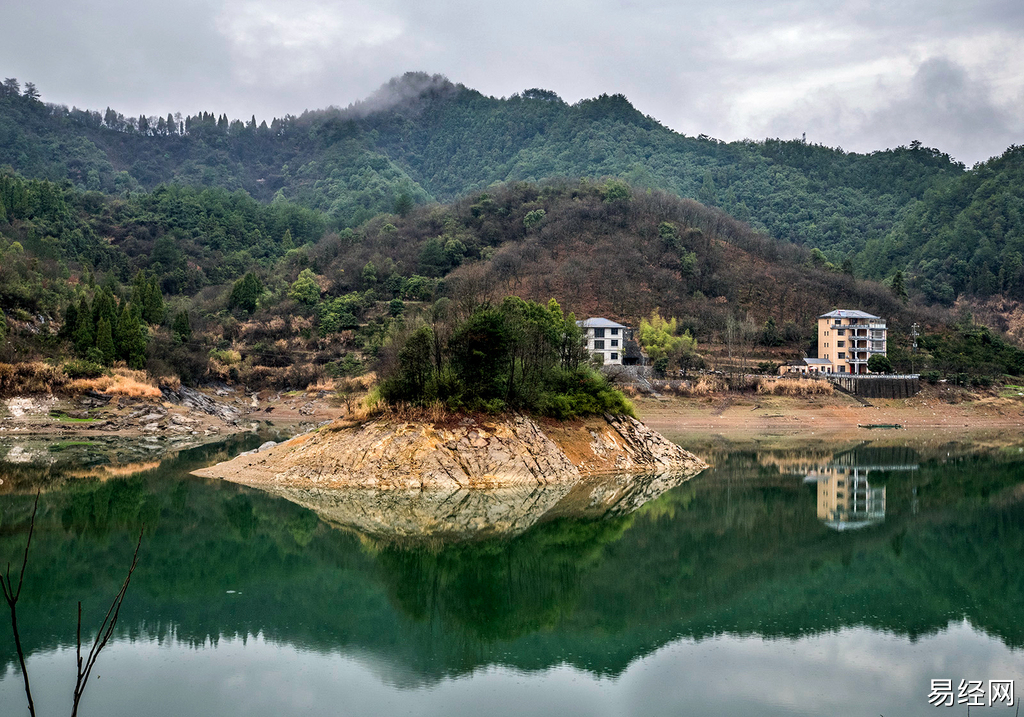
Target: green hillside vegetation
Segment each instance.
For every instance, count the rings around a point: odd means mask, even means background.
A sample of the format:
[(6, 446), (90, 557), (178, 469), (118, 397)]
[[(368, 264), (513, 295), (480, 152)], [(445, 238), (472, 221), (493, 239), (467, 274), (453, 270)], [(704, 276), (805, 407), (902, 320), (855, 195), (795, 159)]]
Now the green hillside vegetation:
[[(268, 387), (301, 387), (322, 377), (357, 374), (394, 339), (432, 316), (436, 301), (448, 301), (452, 321), (465, 321), (479, 304), (498, 306), (507, 295), (542, 303), (551, 298), (579, 315), (603, 315), (633, 325), (659, 310), (680, 340), (687, 335), (698, 344), (719, 343), (743, 357), (757, 347), (790, 346), (798, 355), (811, 343), (814, 317), (839, 306), (856, 306), (888, 318), (894, 330), (906, 332), (914, 320), (936, 329), (952, 323), (947, 312), (903, 301), (889, 287), (855, 278), (827, 261), (820, 252), (773, 240), (716, 209), (660, 191), (640, 189), (615, 179), (506, 184), (467, 196), (451, 204), (404, 207), (402, 213), (383, 213), (355, 228), (333, 231), (325, 214), (284, 200), (263, 204), (240, 192), (163, 184), (152, 191), (113, 196), (43, 180), (28, 180), (8, 172), (0, 175), (0, 202), (5, 210), (0, 225), (0, 289), (9, 337), (2, 359), (65, 358), (73, 354), (99, 365), (124, 359), (118, 321), (128, 303), (145, 328), (132, 351), (133, 365), (193, 382), (217, 378)], [(674, 369), (700, 365), (696, 344), (688, 341), (686, 351), (671, 351)], [(893, 356), (900, 370), (900, 342), (892, 341)]]
[[(718, 208), (775, 238), (822, 250), (824, 260), (876, 279), (888, 278), (897, 269), (907, 272), (911, 289), (931, 301), (949, 302), (961, 293), (984, 295), (1021, 290), (1014, 258), (1021, 250), (1002, 236), (1016, 224), (1013, 196), (1019, 197), (1020, 177), (1003, 166), (1018, 163), (1015, 152), (969, 171), (941, 151), (916, 143), (863, 155), (793, 140), (723, 142), (703, 135), (693, 137), (674, 132), (636, 110), (623, 95), (603, 96), (569, 105), (549, 90), (532, 89), (500, 100), (439, 77), (411, 73), (391, 81), (364, 102), (261, 122), (232, 120), (210, 112), (181, 116), (127, 118), (111, 109), (99, 112), (48, 104), (12, 89), (0, 94), (0, 161), (27, 177), (69, 181), (80, 190), (119, 194), (151, 189), (168, 182), (245, 192), (259, 201), (286, 200), (321, 211), (331, 228), (354, 227), (382, 212), (406, 213), (413, 204), (452, 200), (498, 183), (559, 177), (618, 177), (637, 187), (661, 189)], [(952, 223), (977, 191), (985, 211), (960, 226)], [(932, 240), (945, 231), (971, 246), (948, 265), (947, 239)]]
[(935, 186), (909, 205), (904, 216), (885, 237), (870, 240), (855, 262), (870, 276), (882, 279), (895, 268), (902, 268), (911, 279), (911, 284), (927, 301), (950, 304), (962, 294), (984, 297), (999, 294), (1024, 301), (1024, 147), (1014, 146), (999, 157), (979, 165), (955, 180)]

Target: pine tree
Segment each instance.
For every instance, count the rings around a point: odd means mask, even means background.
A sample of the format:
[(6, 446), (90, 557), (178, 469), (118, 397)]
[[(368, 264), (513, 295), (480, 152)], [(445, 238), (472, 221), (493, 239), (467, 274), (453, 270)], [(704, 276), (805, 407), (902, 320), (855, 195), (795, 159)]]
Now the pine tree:
[(154, 274), (147, 283), (146, 290), (145, 303), (143, 309), (143, 317), (147, 324), (161, 324), (165, 317), (165, 309), (161, 290), (158, 282)]
[(95, 343), (95, 329), (92, 318), (92, 313), (87, 299), (83, 296), (79, 305), (76, 318), (76, 323), (72, 337), (74, 342), (76, 352), (80, 355), (84, 356)]
[(263, 283), (255, 273), (250, 272), (234, 283), (229, 299), (229, 308), (239, 308), (249, 313), (254, 312), (258, 305), (258, 301), (264, 290)]
[(902, 302), (907, 302), (908, 296), (904, 284), (904, 279), (902, 271), (898, 270), (893, 275), (891, 286), (891, 293)]
[(176, 341), (180, 343), (186, 342), (191, 338), (192, 332), (189, 319), (187, 312), (182, 311), (177, 314), (174, 319), (171, 327), (172, 333)]
[(108, 365), (112, 364), (115, 357), (115, 349), (112, 334), (112, 328), (110, 322), (106, 317), (101, 317), (97, 325), (96, 334), (96, 347), (102, 355), (104, 365)]
[(148, 330), (141, 322), (136, 308), (129, 303), (125, 305), (119, 321), (118, 330), (120, 342), (117, 348), (118, 357), (127, 362), (130, 368), (141, 369), (145, 367), (146, 361), (146, 349), (148, 341)]
[(68, 339), (72, 339), (77, 325), (78, 307), (72, 299), (69, 303), (65, 311), (63, 324), (60, 329), (58, 334), (59, 338)]

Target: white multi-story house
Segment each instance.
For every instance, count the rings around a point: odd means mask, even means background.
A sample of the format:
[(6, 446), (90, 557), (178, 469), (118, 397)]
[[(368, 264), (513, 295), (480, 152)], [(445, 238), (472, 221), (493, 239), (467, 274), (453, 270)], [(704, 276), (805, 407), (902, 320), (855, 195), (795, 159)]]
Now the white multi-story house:
[(599, 317), (594, 317), (581, 321), (577, 321), (577, 325), (584, 329), (587, 350), (592, 356), (601, 355), (604, 365), (621, 365), (623, 361), (623, 354), (629, 328), (621, 324)]

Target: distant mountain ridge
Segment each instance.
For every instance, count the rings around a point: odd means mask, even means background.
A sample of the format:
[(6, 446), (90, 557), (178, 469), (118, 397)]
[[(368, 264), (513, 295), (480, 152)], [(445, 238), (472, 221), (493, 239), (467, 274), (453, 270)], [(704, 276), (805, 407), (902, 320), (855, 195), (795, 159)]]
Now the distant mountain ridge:
[[(263, 202), (286, 199), (325, 213), (337, 227), (354, 226), (380, 213), (393, 211), (398, 200), (447, 201), (501, 182), (561, 177), (619, 177), (640, 188), (658, 188), (716, 207), (778, 239), (821, 249), (829, 261), (871, 278), (882, 279), (901, 269), (927, 300), (950, 304), (960, 293), (1019, 295), (1024, 289), (1024, 275), (1015, 260), (1021, 255), (1020, 180), (1015, 150), (969, 171), (944, 153), (917, 144), (862, 155), (792, 140), (722, 142), (705, 136), (687, 137), (640, 113), (623, 95), (604, 95), (569, 105), (549, 90), (533, 89), (499, 100), (440, 77), (411, 72), (393, 80), (365, 100), (343, 109), (329, 108), (256, 125), (205, 112), (190, 117), (126, 118), (109, 109), (105, 113), (72, 110), (8, 91), (0, 100), (0, 162), (29, 177), (68, 180), (79, 189), (116, 193), (150, 189), (167, 182), (241, 190)], [(974, 227), (973, 234), (960, 231), (955, 262), (936, 256), (951, 242), (935, 238), (951, 234), (980, 176), (1001, 175), (1000, 200), (988, 204), (989, 219), (959, 219)], [(958, 211), (935, 214), (936, 197), (957, 197)]]

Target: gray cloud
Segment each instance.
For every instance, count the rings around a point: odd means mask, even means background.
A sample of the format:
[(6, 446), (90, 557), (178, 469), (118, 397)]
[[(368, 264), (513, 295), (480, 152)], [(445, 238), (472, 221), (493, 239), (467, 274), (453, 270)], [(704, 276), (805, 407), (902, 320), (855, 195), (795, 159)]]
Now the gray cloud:
[(832, 8), (815, 0), (679, 2), (612, 0), (483, 4), (467, 0), (427, 3), (397, 0), (190, 0), (160, 5), (116, 0), (76, 3), (70, 0), (0, 1), (7, 32), (0, 50), (0, 74), (36, 82), (46, 100), (103, 109), (107, 104), (129, 114), (207, 110), (239, 117), (265, 117), (363, 100), (392, 77), (413, 69), (443, 75), (488, 94), (503, 96), (533, 86), (548, 87), (572, 102), (604, 92), (625, 94), (642, 111), (687, 134), (707, 133), (724, 139), (807, 134), (813, 140), (857, 150), (879, 149), (919, 138), (969, 163), (1001, 152), (1009, 143), (1024, 141), (1024, 42), (1024, 4), (1000, 0), (967, 4), (941, 0), (853, 0)]

